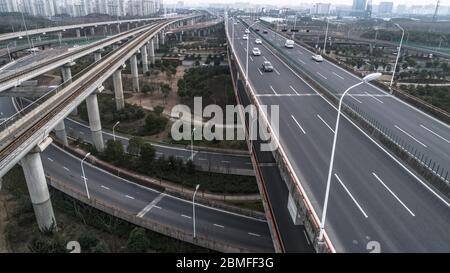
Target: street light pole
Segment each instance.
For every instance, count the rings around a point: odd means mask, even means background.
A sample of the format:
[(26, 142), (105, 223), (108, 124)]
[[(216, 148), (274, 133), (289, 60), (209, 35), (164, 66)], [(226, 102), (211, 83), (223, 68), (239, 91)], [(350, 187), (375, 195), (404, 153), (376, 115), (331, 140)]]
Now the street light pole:
[(87, 195), (88, 199), (90, 199), (90, 196), (87, 184), (87, 181), (85, 173), (83, 164), (86, 159), (91, 153), (89, 153), (91, 152), (87, 153), (83, 159), (81, 160), (81, 164), (82, 174), (84, 182)]
[(194, 136), (193, 136), (196, 129), (195, 126), (192, 131), (191, 138), (191, 161), (195, 160), (194, 159), (193, 146), (193, 140)]
[[(396, 26), (402, 30), (402, 34), (399, 47), (398, 50), (396, 60), (392, 74), (392, 79), (391, 77), (390, 85), (388, 86), (392, 87), (396, 70), (396, 69), (398, 62), (402, 45), (404, 34), (404, 30), (399, 24), (395, 24)], [(392, 90), (391, 91), (392, 93)]]
[(120, 121), (117, 121), (112, 128), (113, 132), (113, 140), (116, 141), (115, 132), (115, 128), (118, 124), (119, 126)]
[(362, 81), (351, 86), (342, 94), (339, 101), (338, 110), (335, 127), (334, 134), (332, 150), (329, 168), (328, 173), (326, 189), (322, 215), (320, 225), (320, 231), (318, 240), (321, 242), (323, 241), (324, 229), (326, 217), (328, 203), (331, 179), (333, 168), (335, 151), (336, 147), (338, 132), (340, 118), (341, 114), (342, 102), (345, 95), (352, 89), (364, 83), (374, 80), (378, 79), (381, 75), (381, 73), (373, 73), (364, 77)]
[(329, 24), (329, 19), (327, 16), (327, 21), (326, 30), (324, 44), (323, 49), (323, 53), (321, 54), (325, 54), (326, 53), (325, 48), (326, 50), (326, 45), (328, 32)]
[(7, 47), (8, 55), (11, 63), (12, 59), (10, 51), (9, 46), (11, 43), (8, 43), (10, 44), (7, 44)]
[(22, 0), (22, 6), (21, 15), (25, 30), (29, 46), (31, 52), (31, 46), (30, 39), (29, 37), (27, 28), (26, 23), (25, 21), (23, 12), (25, 8), (24, 1), (25, 0)]
[(192, 201), (193, 207), (193, 237), (195, 240), (196, 236), (196, 225), (195, 208), (195, 197), (200, 185), (201, 184), (197, 184), (194, 192)]

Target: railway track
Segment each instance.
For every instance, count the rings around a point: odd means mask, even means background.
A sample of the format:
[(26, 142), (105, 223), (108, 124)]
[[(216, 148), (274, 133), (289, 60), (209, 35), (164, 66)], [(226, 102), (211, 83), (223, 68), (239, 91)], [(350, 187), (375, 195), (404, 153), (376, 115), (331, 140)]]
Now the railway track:
[(21, 76), (36, 70), (44, 67), (50, 64), (67, 58), (76, 54), (96, 47), (102, 44), (107, 43), (116, 39), (121, 36), (126, 37), (131, 33), (141, 29), (143, 32), (147, 28), (154, 24), (156, 24), (153, 22), (148, 25), (146, 25), (124, 32), (119, 36), (114, 36), (94, 43), (87, 46), (74, 51), (63, 54), (55, 58), (25, 69), (13, 74), (0, 78), (0, 86), (3, 84), (16, 79)]
[[(157, 23), (148, 30), (142, 33), (138, 36), (130, 40), (123, 46), (119, 49), (120, 54), (102, 59), (92, 68), (84, 74), (93, 73), (93, 75), (82, 81), (81, 84), (74, 82), (59, 92), (64, 92), (65, 94), (61, 96), (60, 101), (56, 103), (57, 105), (49, 110), (43, 109), (34, 123), (31, 124), (27, 123), (14, 130), (18, 133), (12, 133), (5, 137), (7, 139), (1, 139), (0, 149), (0, 162), (4, 162), (8, 155), (15, 151), (20, 145), (30, 138), (43, 127), (72, 101), (82, 93), (84, 92), (87, 87), (91, 86), (105, 73), (110, 69), (111, 65), (117, 63), (129, 53), (131, 49), (137, 47), (151, 35), (156, 30), (173, 22), (174, 20)], [(63, 90), (67, 88), (69, 90)]]

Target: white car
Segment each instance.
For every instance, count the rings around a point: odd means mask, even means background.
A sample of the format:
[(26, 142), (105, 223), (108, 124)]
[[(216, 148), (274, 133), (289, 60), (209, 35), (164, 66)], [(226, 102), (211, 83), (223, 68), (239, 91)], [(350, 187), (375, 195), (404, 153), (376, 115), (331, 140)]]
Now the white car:
[(253, 56), (260, 56), (261, 54), (261, 52), (259, 48), (253, 48), (252, 52)]
[(262, 43), (261, 39), (256, 39), (255, 42), (255, 44), (262, 44)]
[(294, 46), (295, 42), (293, 40), (287, 39), (285, 43), (285, 47), (288, 48), (294, 48)]
[(248, 40), (248, 35), (243, 35), (242, 39), (244, 40)]
[(249, 29), (246, 29), (245, 32), (247, 34), (251, 33), (250, 32)]
[(317, 62), (322, 62), (323, 61), (323, 57), (321, 55), (317, 54), (318, 55), (313, 55), (312, 58), (314, 60)]

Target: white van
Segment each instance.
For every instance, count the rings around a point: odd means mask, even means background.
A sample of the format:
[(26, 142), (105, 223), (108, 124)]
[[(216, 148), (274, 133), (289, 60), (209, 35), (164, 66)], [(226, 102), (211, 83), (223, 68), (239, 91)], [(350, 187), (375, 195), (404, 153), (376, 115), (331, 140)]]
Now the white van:
[(292, 40), (287, 39), (285, 43), (285, 47), (288, 48), (294, 48), (294, 46), (295, 42)]

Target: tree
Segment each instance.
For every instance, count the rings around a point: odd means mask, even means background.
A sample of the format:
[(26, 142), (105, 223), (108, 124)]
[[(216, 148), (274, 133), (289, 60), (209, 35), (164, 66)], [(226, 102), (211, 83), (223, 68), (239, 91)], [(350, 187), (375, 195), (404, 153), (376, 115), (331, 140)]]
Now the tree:
[(130, 232), (129, 237), (127, 243), (127, 249), (129, 252), (136, 253), (145, 253), (150, 244), (145, 232), (146, 231), (142, 228), (135, 228)]
[(155, 158), (156, 154), (154, 147), (150, 144), (148, 143), (144, 143), (141, 148), (140, 156), (140, 160), (142, 163), (146, 163), (153, 162)]
[(159, 133), (165, 129), (168, 119), (163, 116), (158, 115), (152, 112), (150, 112), (147, 116), (145, 120), (145, 127), (144, 125), (145, 132), (151, 135)]
[(163, 113), (164, 109), (164, 107), (160, 105), (156, 106), (155, 105), (153, 112), (158, 115), (161, 115)]
[(92, 249), (91, 247), (91, 252), (94, 253), (110, 253), (111, 251), (109, 247), (104, 241), (99, 241)]
[(127, 150), (128, 153), (134, 155), (139, 155), (141, 148), (144, 143), (144, 141), (142, 138), (138, 137), (133, 137), (129, 139)]
[(103, 156), (107, 161), (112, 162), (122, 162), (124, 157), (124, 151), (122, 143), (119, 139), (115, 141), (111, 139), (107, 141), (105, 149), (103, 153)]
[(84, 232), (79, 236), (78, 241), (80, 244), (82, 252), (84, 250), (88, 250), (97, 245), (99, 241), (97, 237), (91, 232)]
[(161, 87), (161, 93), (163, 94), (164, 102), (165, 104), (165, 101), (172, 89), (171, 88), (168, 84), (163, 84)]

